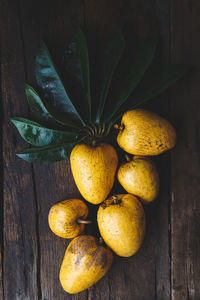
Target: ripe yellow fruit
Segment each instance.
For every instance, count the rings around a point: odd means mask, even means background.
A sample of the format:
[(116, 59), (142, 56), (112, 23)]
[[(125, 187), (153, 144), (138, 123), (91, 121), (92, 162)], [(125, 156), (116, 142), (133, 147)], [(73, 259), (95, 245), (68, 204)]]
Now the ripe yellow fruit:
[(83, 236), (77, 237), (71, 241), (67, 249), (61, 266), (60, 273), (60, 281), (63, 288), (67, 292), (71, 294), (78, 293), (88, 288), (94, 284), (104, 276), (109, 269), (112, 263), (113, 257), (112, 253), (109, 249), (99, 245), (97, 239), (92, 236)]
[(120, 131), (117, 138), (117, 141), (120, 147), (130, 154), (146, 156), (153, 155), (157, 155), (162, 153), (174, 147), (176, 143), (176, 133), (174, 128), (168, 121), (154, 113), (143, 109), (134, 109), (126, 112), (123, 116), (121, 122)]
[(121, 165), (118, 171), (117, 176), (120, 183), (128, 193), (133, 194), (139, 197), (143, 203), (149, 203), (153, 201), (157, 197), (159, 190), (159, 176), (155, 165), (153, 161), (146, 157), (134, 156), (133, 159)]
[[(81, 200), (77, 199), (69, 199), (56, 204), (52, 206), (49, 212), (48, 219), (49, 225), (52, 231), (57, 235), (63, 238), (67, 238), (68, 239), (73, 238), (82, 233), (85, 225), (83, 224), (85, 219), (87, 218), (88, 214), (88, 208), (86, 204)], [(85, 221), (85, 222), (89, 222), (90, 221)]]
[(80, 192), (85, 199), (89, 202), (94, 204), (98, 204), (105, 200), (107, 196), (110, 192), (114, 183), (115, 175), (118, 162), (117, 154), (115, 150), (111, 145), (103, 143), (97, 146), (91, 146), (84, 144), (80, 144), (75, 146), (72, 151), (70, 156), (70, 160), (72, 172), (75, 182)]
[(120, 256), (127, 257), (134, 255), (138, 251), (142, 244), (144, 238), (145, 232), (145, 213), (141, 203), (135, 196), (128, 194), (123, 194), (114, 196), (103, 202), (100, 206), (98, 211), (97, 218), (100, 233), (105, 242), (116, 254)]

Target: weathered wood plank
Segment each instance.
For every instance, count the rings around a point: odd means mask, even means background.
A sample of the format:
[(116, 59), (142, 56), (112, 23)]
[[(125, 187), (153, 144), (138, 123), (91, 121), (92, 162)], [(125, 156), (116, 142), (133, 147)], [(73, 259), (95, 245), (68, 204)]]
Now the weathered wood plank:
[[(2, 154), (3, 156), (2, 149), (2, 126), (3, 114), (1, 109), (0, 116), (0, 189), (1, 187), (0, 192), (0, 299), (2, 299), (4, 298), (3, 293), (3, 163)], [(0, 103), (2, 107), (2, 100), (1, 85), (0, 87)], [(0, 75), (0, 82), (1, 80), (1, 73)], [(1, 55), (0, 57), (0, 63), (1, 61)]]
[[(94, 89), (93, 96), (95, 98), (96, 86), (96, 81), (98, 81), (98, 66), (99, 68), (98, 60), (94, 55), (98, 53), (98, 49), (97, 52), (95, 48), (96, 39), (99, 43), (99, 39), (110, 37), (117, 28), (121, 26), (120, 13), (120, 8), (121, 4), (120, 1), (89, 1), (85, 0), (85, 27), (89, 42), (91, 45), (92, 50), (91, 63), (91, 71), (94, 76), (92, 83), (92, 88)], [(118, 281), (114, 289), (110, 282), (110, 277), (113, 273), (118, 275), (119, 271), (119, 266), (116, 266), (116, 258), (114, 258), (113, 266), (106, 276), (101, 279), (98, 283), (91, 287), (88, 291), (88, 300), (97, 299), (95, 300), (105, 299), (103, 300), (113, 299), (111, 298), (115, 293), (115, 289), (123, 289), (122, 283)], [(114, 272), (113, 267), (116, 267), (116, 272)], [(120, 278), (124, 275), (121, 272)], [(117, 300), (120, 298), (116, 297), (115, 299)]]
[(18, 300), (31, 299), (38, 299), (37, 274), (37, 248), (36, 225), (36, 213), (33, 182), (32, 181), (32, 173), (31, 166), (25, 163), (15, 156), (15, 151), (23, 148), (25, 144), (22, 140), (14, 127), (9, 120), (9, 116), (20, 115), (27, 114), (27, 107), (24, 92), (24, 62), (18, 12), (17, 1), (1, 1), (0, 6), (1, 15), (0, 19), (1, 35), (1, 84), (3, 108), (3, 156), (4, 178), (4, 202), (3, 206), (4, 210), (4, 244), (3, 263), (4, 295), (6, 300), (14, 299)]
[(173, 1), (172, 6), (171, 29), (171, 57), (174, 62), (190, 64), (194, 66), (196, 70), (181, 82), (178, 89), (172, 89), (171, 100), (172, 98), (172, 111), (173, 119), (176, 120), (176, 126), (178, 134), (178, 144), (172, 156), (172, 195), (171, 211), (172, 221), (172, 300), (186, 299), (195, 300), (200, 299), (200, 241), (199, 237), (200, 223), (200, 204), (199, 200), (200, 188), (199, 181), (200, 183), (200, 147), (200, 104), (199, 100), (200, 92), (200, 74), (199, 70), (200, 64), (200, 43), (198, 38), (198, 34), (200, 30), (200, 22), (199, 18), (200, 12), (200, 5), (199, 1)]
[[(141, 250), (133, 257), (127, 259), (123, 258), (115, 257), (114, 263), (108, 275), (96, 285), (89, 289), (89, 299), (135, 299), (139, 300), (170, 299), (170, 282), (169, 269), (170, 265), (169, 248), (168, 223), (169, 187), (169, 155), (165, 155), (156, 160), (161, 178), (161, 190), (158, 199), (150, 206), (146, 208), (147, 218), (147, 232), (145, 240)], [(130, 44), (134, 44), (134, 36), (145, 37), (150, 35), (158, 29), (161, 36), (161, 41), (159, 46), (160, 56), (160, 61), (166, 64), (169, 60), (169, 1), (143, 1), (95, 1), (85, 0), (85, 22), (87, 30), (91, 36), (95, 34), (100, 37), (104, 36), (109, 36), (117, 27), (122, 27), (128, 38)], [(168, 94), (166, 94), (147, 106), (147, 107), (152, 110), (162, 114), (163, 116), (168, 117), (168, 103), (163, 101), (168, 99)]]
[[(40, 240), (40, 270), (41, 292), (41, 298), (51, 300), (59, 299), (60, 300), (68, 299), (87, 300), (87, 290), (79, 295), (68, 295), (62, 288), (59, 281), (59, 272), (61, 264), (68, 242), (65, 240), (54, 235), (49, 228), (48, 223), (48, 213), (51, 206), (57, 202), (74, 197), (79, 197), (80, 195), (76, 187), (73, 179), (68, 161), (47, 165), (34, 164), (34, 171), (37, 195), (38, 207), (39, 228)], [(26, 80), (31, 84), (35, 84), (34, 68), (36, 51), (40, 41), (41, 36), (45, 39), (57, 63), (61, 66), (64, 53), (64, 47), (71, 34), (80, 23), (83, 22), (82, 1), (78, 0), (74, 1), (42, 1), (32, 1), (28, 3), (22, 0), (21, 3), (21, 18), (23, 26), (23, 34), (25, 43), (25, 47), (27, 71), (27, 76)]]
[[(5, 213), (4, 246), (6, 253), (4, 259), (5, 299), (38, 299), (37, 295), (40, 294), (40, 286), (36, 284), (37, 280), (41, 280), (41, 299), (115, 299), (170, 299), (169, 256), (168, 220), (169, 182), (169, 159), (167, 154), (157, 160), (161, 176), (161, 193), (155, 203), (146, 209), (148, 226), (146, 240), (140, 252), (135, 256), (129, 259), (116, 258), (109, 274), (87, 292), (74, 296), (66, 295), (59, 284), (58, 273), (66, 245), (65, 241), (54, 236), (48, 228), (47, 217), (50, 206), (56, 202), (66, 198), (79, 195), (73, 181), (68, 161), (46, 166), (35, 165), (34, 170), (37, 194), (37, 203), (34, 202), (34, 192), (30, 165), (14, 157), (15, 145), (20, 149), (25, 145), (5, 118), (4, 131), (5, 201)], [(198, 85), (199, 75), (197, 71), (192, 77), (177, 85), (172, 91), (172, 121), (176, 120), (179, 139), (178, 145), (172, 156), (172, 203), (171, 207), (172, 221), (172, 299), (198, 299), (200, 295), (199, 286), (200, 279), (198, 254), (200, 246), (197, 238), (199, 229), (199, 205), (197, 201), (199, 193), (198, 183), (199, 179), (199, 148), (200, 132), (199, 122)], [(88, 32), (99, 36), (108, 35), (122, 23), (126, 30), (145, 37), (156, 24), (162, 34), (161, 53), (161, 61), (168, 62), (169, 32), (169, 1), (133, 1), (88, 1), (85, 7), (85, 19)], [(64, 43), (77, 24), (83, 23), (83, 7), (81, 1), (62, 1), (58, 3), (46, 1), (28, 1), (21, 0), (21, 20), (24, 39), (27, 79), (29, 83), (34, 83), (34, 58), (40, 37), (43, 33), (58, 62), (61, 56)], [(2, 0), (3, 14), (3, 39), (2, 85), (4, 100), (5, 115), (17, 113), (27, 115), (23, 89), (24, 75), (24, 66), (16, 3), (10, 12), (10, 4)], [(196, 1), (172, 2), (172, 41), (171, 56), (173, 61), (199, 64), (199, 47), (195, 37), (199, 27), (199, 5)], [(149, 108), (168, 117), (167, 105), (159, 104), (159, 99), (153, 104), (149, 104)], [(35, 212), (35, 204), (38, 210), (40, 241), (40, 258), (37, 257), (37, 242), (35, 226), (37, 219)], [(27, 211), (33, 211), (33, 222), (27, 221)], [(36, 263), (41, 265), (40, 276), (36, 277)], [(16, 48), (15, 53), (7, 50)], [(187, 182), (184, 174), (188, 174)], [(185, 26), (185, 19), (189, 25)], [(181, 96), (181, 103), (177, 101)], [(16, 261), (12, 264), (14, 256)], [(34, 266), (32, 274), (32, 262)]]
[[(0, 183), (1, 190), (0, 193), (0, 299), (4, 300), (3, 281), (3, 169), (2, 150), (2, 114), (1, 112), (0, 131), (0, 178), (1, 176)], [(1, 101), (2, 99), (1, 94), (0, 95), (0, 103), (2, 103)], [(1, 92), (1, 88), (0, 90), (0, 94)], [(0, 77), (1, 79), (1, 75)]]
[[(170, 190), (170, 157), (171, 153), (168, 152), (156, 159), (157, 164), (160, 177), (160, 192), (155, 209), (156, 222), (153, 221), (155, 215), (152, 215), (152, 221), (154, 224), (154, 236), (156, 241), (155, 252), (155, 287), (156, 299), (161, 299), (166, 300), (170, 299), (170, 258), (170, 213), (169, 208), (170, 196), (169, 198)], [(156, 20), (155, 25), (158, 29), (160, 39), (158, 47), (160, 56), (160, 63), (163, 64), (169, 63), (170, 59), (169, 55), (170, 43), (170, 36), (169, 32), (170, 22), (170, 1), (163, 0), (161, 1), (156, 1), (155, 4)], [(170, 120), (169, 109), (169, 93), (167, 92), (158, 97), (153, 103), (153, 110)]]
[[(3, 265), (2, 251), (0, 253), (0, 263), (1, 267), (0, 272), (0, 299), (4, 300), (2, 299), (4, 299), (4, 295), (2, 294), (4, 294), (3, 289), (3, 275), (2, 277), (3, 273), (2, 265)], [(2, 247), (0, 248), (2, 249)]]

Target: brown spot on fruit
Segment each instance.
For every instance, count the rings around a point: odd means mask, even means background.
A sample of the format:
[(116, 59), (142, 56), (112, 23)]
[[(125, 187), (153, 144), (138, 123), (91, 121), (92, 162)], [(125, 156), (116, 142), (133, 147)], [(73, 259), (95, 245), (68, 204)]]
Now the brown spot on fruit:
[(94, 284), (106, 274), (112, 263), (112, 252), (107, 248), (102, 247), (104, 246), (99, 246), (98, 242), (96, 238), (92, 236), (85, 235), (77, 237), (71, 241), (66, 251), (61, 267), (59, 276), (61, 284), (65, 291), (72, 294), (78, 293), (88, 288)]
[(131, 110), (125, 113), (122, 118), (122, 122), (126, 125), (124, 131), (120, 131), (117, 138), (117, 142), (122, 149), (131, 154), (148, 156), (157, 155), (162, 153), (174, 147), (176, 143), (176, 134), (175, 130), (172, 125), (168, 121), (156, 114), (142, 109), (134, 109), (136, 110)]
[(94, 247), (95, 243), (94, 240), (84, 238), (86, 237), (84, 236), (80, 236), (78, 242), (74, 243), (70, 245), (69, 246), (68, 251), (74, 254), (79, 253), (83, 254), (81, 255), (83, 256), (88, 253), (89, 249), (93, 247)]
[(89, 269), (93, 266), (97, 267), (98, 266), (102, 266), (100, 267), (105, 268), (108, 262), (108, 259), (107, 254), (105, 248), (101, 247), (98, 247), (95, 251), (91, 253), (92, 257), (92, 259), (87, 263), (86, 267)]
[(76, 258), (75, 263), (76, 265), (80, 264), (81, 259), (85, 256), (81, 253), (78, 253)]

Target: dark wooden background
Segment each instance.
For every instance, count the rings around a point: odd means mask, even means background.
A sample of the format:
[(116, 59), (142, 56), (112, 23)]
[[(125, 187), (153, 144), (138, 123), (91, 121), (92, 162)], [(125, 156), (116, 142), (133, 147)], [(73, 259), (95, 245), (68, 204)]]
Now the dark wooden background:
[[(39, 299), (48, 300), (76, 299), (81, 300), (186, 300), (200, 300), (200, 71), (200, 1), (196, 0), (62, 0), (53, 1), (40, 0), (0, 0), (1, 91), (1, 108), (2, 152), (0, 181), (3, 188), (0, 206), (0, 259), (1, 263), (0, 278), (0, 299), (11, 300)], [(72, 177), (68, 161), (47, 165), (30, 165), (15, 156), (15, 152), (21, 150), (25, 145), (14, 127), (8, 119), (9, 116), (19, 115), (28, 116), (29, 113), (24, 91), (24, 82), (34, 83), (34, 59), (41, 36), (45, 37), (51, 47), (54, 57), (60, 60), (64, 46), (71, 33), (80, 23), (89, 34), (97, 37), (108, 36), (119, 26), (134, 36), (145, 37), (157, 28), (160, 34), (159, 56), (162, 63), (184, 63), (193, 65), (197, 68), (192, 75), (188, 75), (167, 92), (147, 106), (171, 120), (177, 129), (178, 143), (175, 149), (169, 154), (164, 154), (156, 160), (161, 175), (161, 191), (157, 200), (147, 208), (147, 234), (143, 247), (135, 256), (127, 259), (115, 257), (114, 263), (108, 274), (98, 283), (88, 290), (73, 296), (63, 291), (58, 278), (61, 262), (67, 245), (66, 241), (53, 235), (48, 226), (47, 219), (49, 209), (55, 202), (79, 195)]]

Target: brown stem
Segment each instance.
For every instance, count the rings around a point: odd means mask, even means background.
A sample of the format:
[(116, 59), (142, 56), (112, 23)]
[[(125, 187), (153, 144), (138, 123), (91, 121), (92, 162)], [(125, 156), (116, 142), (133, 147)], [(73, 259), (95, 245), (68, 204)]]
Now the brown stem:
[(113, 125), (114, 128), (120, 131), (124, 130), (124, 127), (126, 127), (122, 124), (119, 126), (117, 123)]
[(102, 245), (103, 243), (103, 238), (101, 237), (100, 236), (98, 241), (99, 245)]
[(131, 159), (128, 154), (125, 154), (125, 157), (128, 163), (129, 161), (130, 163)]
[(95, 147), (97, 143), (95, 139), (93, 139), (92, 142), (92, 146), (94, 146)]
[(89, 220), (84, 220), (80, 218), (78, 218), (77, 221), (78, 224), (90, 224), (93, 222)]

